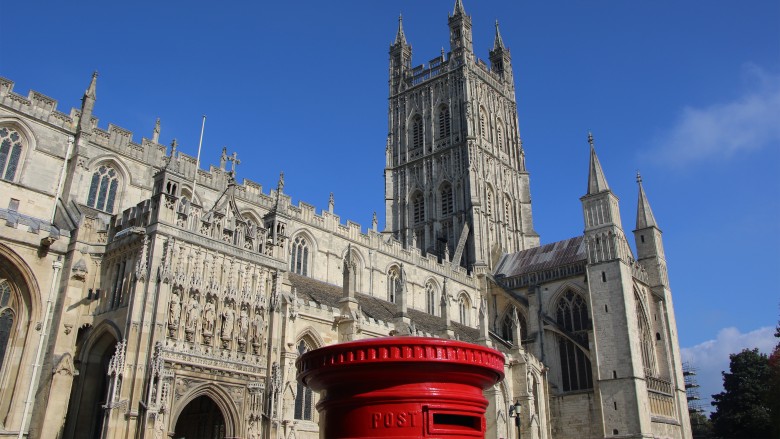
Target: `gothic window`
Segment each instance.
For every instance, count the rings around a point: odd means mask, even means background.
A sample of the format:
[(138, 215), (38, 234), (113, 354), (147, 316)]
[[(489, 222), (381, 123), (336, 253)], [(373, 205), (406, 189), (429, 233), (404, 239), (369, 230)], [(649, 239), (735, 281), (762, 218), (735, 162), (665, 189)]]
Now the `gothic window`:
[(450, 183), (444, 183), (441, 188), (440, 194), (441, 202), (441, 212), (442, 216), (450, 215), (454, 212), (453, 194), (452, 187)]
[(479, 109), (479, 121), (480, 133), (482, 137), (482, 138), (486, 139), (488, 138), (488, 134), (486, 118), (486, 111), (484, 107), (480, 106)]
[(14, 321), (15, 315), (12, 297), (12, 290), (7, 280), (1, 280), (0, 283), (0, 371), (2, 371), (9, 342), (12, 340), (11, 333), (14, 327)]
[(459, 318), (459, 322), (464, 325), (470, 325), (470, 312), (469, 314), (470, 307), (470, 303), (468, 298), (465, 294), (461, 294), (458, 301)]
[[(305, 386), (299, 381), (297, 385), (297, 391), (295, 399), (294, 412), (294, 418), (300, 420), (312, 420), (313, 409), (313, 393), (311, 389)], [(299, 357), (305, 353), (311, 350), (311, 347), (307, 344), (305, 340), (301, 340), (298, 344), (298, 351)]]
[(512, 225), (512, 206), (511, 199), (508, 195), (504, 195), (504, 223), (507, 225), (511, 227)]
[(412, 198), (412, 218), (413, 224), (422, 224), (425, 220), (425, 203), (423, 195), (421, 192), (417, 192)]
[(14, 129), (7, 127), (2, 127), (0, 130), (0, 178), (4, 180), (13, 181), (16, 176), (25, 141), (24, 137)]
[(562, 382), (563, 391), (571, 391), (592, 388), (592, 375), (590, 361), (578, 345), (588, 346), (588, 334), (589, 322), (587, 305), (581, 296), (571, 291), (567, 291), (558, 301), (556, 313), (556, 320), (559, 326), (573, 339), (577, 341), (577, 343), (566, 337), (558, 337)]
[(423, 124), (421, 116), (417, 115), (412, 119), (412, 135), (411, 137), (412, 149), (416, 149), (423, 146)]
[(514, 340), (514, 318), (515, 308), (510, 306), (504, 316), (501, 322), (501, 338), (510, 343), (517, 345), (521, 344), (523, 339), (524, 340), (528, 338), (526, 319), (522, 313), (517, 312), (521, 333), (521, 340)]
[(488, 186), (486, 190), (486, 205), (485, 210), (488, 216), (491, 216), (493, 212), (493, 189)]
[(653, 336), (649, 324), (648, 319), (643, 307), (639, 293), (635, 288), (636, 313), (638, 322), (641, 347), (642, 360), (645, 374), (647, 376), (656, 376), (656, 366), (654, 349)]
[(297, 236), (293, 242), (291, 255), (290, 270), (295, 273), (304, 276), (308, 276), (309, 252), (309, 242), (301, 236)]
[(436, 315), (437, 291), (435, 284), (430, 280), (426, 285), (426, 311), (432, 315)]
[(503, 151), (505, 150), (503, 140), (503, 135), (501, 121), (499, 120), (497, 121), (496, 132), (496, 144), (499, 149), (499, 150)]
[(450, 136), (450, 113), (448, 107), (442, 106), (439, 112), (439, 128), (439, 138), (443, 139)]
[(93, 174), (88, 195), (87, 204), (90, 207), (107, 212), (113, 213), (115, 201), (119, 184), (119, 175), (115, 168), (108, 165), (101, 165)]
[(390, 267), (387, 277), (387, 297), (389, 302), (394, 303), (396, 302), (396, 297), (398, 292), (400, 280), (400, 271), (397, 266)]

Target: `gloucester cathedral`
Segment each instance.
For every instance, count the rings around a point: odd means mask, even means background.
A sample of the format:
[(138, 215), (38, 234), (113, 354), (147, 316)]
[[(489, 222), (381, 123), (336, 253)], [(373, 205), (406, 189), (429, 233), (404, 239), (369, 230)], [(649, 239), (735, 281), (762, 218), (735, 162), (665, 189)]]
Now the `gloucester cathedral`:
[(301, 439), (319, 437), (317, 395), (296, 381), (295, 361), (303, 352), (339, 342), (392, 335), (409, 335), (457, 339), (496, 348), (505, 354), (505, 379), (486, 391), (488, 438), (518, 438), (518, 427), (523, 438), (686, 438), (691, 437), (674, 312), (661, 233), (639, 178), (633, 252), (591, 135), (589, 160), (583, 158), (582, 233), (562, 241), (543, 244), (534, 230), (529, 178), (519, 132), (511, 56), (497, 28), (487, 62), (477, 57), (472, 46), (472, 22), (460, 0), (448, 16), (450, 50), (416, 67), (401, 22), (389, 51), (389, 126), (385, 149), (385, 215), (366, 227), (338, 218), (331, 203), (321, 210), (303, 201), (294, 206), (284, 188), (284, 176), (261, 176), (271, 187), (236, 177), (237, 156), (223, 151), (218, 165), (201, 170), (196, 159), (159, 142), (159, 120), (148, 138), (133, 140), (134, 134), (116, 125), (99, 126), (96, 111), (97, 74), (91, 78), (79, 108), (63, 114), (54, 99), (35, 91), (18, 95), (11, 80), (0, 77), (0, 438), (228, 438)]

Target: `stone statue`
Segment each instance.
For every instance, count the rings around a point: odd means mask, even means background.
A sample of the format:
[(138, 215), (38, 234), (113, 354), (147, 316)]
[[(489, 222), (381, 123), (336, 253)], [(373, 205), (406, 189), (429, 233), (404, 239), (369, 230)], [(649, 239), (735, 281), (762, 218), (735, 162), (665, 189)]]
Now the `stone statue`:
[(334, 213), (335, 201), (333, 192), (331, 192), (329, 197), (328, 208), (330, 213)]
[(222, 326), (221, 330), (222, 336), (222, 340), (228, 340), (232, 339), (234, 322), (235, 317), (235, 313), (232, 308), (228, 307), (222, 314)]
[(202, 327), (202, 332), (204, 336), (204, 342), (209, 343), (210, 339), (213, 334), (215, 322), (216, 315), (214, 306), (213, 299), (207, 297), (207, 302), (205, 307), (204, 312)]
[(257, 309), (251, 323), (252, 329), (252, 345), (259, 345), (261, 340), (261, 336), (263, 328), (263, 324), (262, 311)]
[(239, 339), (244, 341), (248, 339), (249, 326), (249, 322), (248, 311), (246, 307), (242, 307), (240, 312), (239, 321)]
[(194, 332), (200, 320), (200, 306), (198, 302), (195, 297), (191, 297), (190, 300), (187, 311), (186, 320), (186, 330), (189, 332)]
[(225, 169), (226, 163), (228, 159), (227, 150), (227, 148), (223, 146), (222, 152), (220, 160), (220, 168), (223, 172)]
[(178, 326), (181, 312), (181, 305), (179, 301), (178, 295), (174, 293), (170, 302), (169, 307), (168, 327), (173, 330)]

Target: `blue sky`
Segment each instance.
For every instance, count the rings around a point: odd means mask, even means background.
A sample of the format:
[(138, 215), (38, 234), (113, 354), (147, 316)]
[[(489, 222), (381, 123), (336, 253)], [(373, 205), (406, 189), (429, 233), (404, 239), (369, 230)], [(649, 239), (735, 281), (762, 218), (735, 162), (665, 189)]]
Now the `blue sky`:
[[(650, 202), (664, 235), (681, 345), (688, 357), (698, 363), (703, 395), (719, 391), (720, 371), (728, 366), (727, 354), (748, 346), (772, 346), (772, 333), (779, 316), (780, 224), (780, 1), (626, 2), (617, 0), (526, 2), (465, 0), (466, 9), (473, 19), (475, 53), (484, 60), (493, 42), (495, 19), (499, 20), (504, 42), (512, 50), (520, 125), (531, 179), (535, 226), (545, 244), (577, 235), (584, 230), (579, 198), (585, 193), (588, 155), (587, 132), (593, 130), (597, 151), (611, 187), (620, 198), (625, 232), (634, 230), (637, 191), (634, 174), (640, 169)], [(325, 209), (330, 191), (335, 193), (337, 215), (368, 227), (374, 210), (383, 218), (383, 164), (386, 133), (388, 48), (395, 34), (400, 11), (416, 65), (429, 61), (448, 45), (447, 17), (455, 0), (252, 2), (142, 2), (3, 2), (3, 24), (0, 28), (0, 75), (15, 81), (15, 92), (25, 95), (31, 88), (58, 100), (60, 112), (77, 106), (93, 70), (99, 71), (96, 112), (104, 129), (111, 123), (133, 131), (135, 142), (151, 135), (156, 117), (162, 118), (162, 144), (178, 138), (180, 149), (195, 156), (202, 114), (207, 114), (202, 165), (217, 164), (222, 145), (240, 155), (239, 177), (258, 181), (267, 193), (284, 170), (287, 194)]]

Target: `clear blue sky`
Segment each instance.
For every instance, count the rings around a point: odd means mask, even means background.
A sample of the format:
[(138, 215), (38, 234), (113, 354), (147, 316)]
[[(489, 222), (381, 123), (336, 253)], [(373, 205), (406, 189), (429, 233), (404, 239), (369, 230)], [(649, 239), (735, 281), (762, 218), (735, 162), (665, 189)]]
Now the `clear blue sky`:
[[(587, 130), (594, 132), (597, 151), (611, 187), (620, 198), (626, 233), (633, 231), (637, 192), (634, 174), (640, 169), (654, 213), (664, 233), (681, 346), (688, 348), (696, 361), (710, 363), (713, 344), (732, 353), (760, 338), (765, 343), (779, 316), (780, 219), (780, 2), (773, 0), (685, 2), (566, 1), (531, 2), (464, 0), (473, 21), (475, 52), (484, 60), (493, 42), (494, 20), (499, 19), (505, 44), (512, 50), (521, 131), (531, 178), (535, 226), (545, 244), (577, 235), (584, 229), (579, 199), (586, 190)], [(323, 210), (332, 190), (340, 217), (369, 226), (373, 210), (383, 217), (383, 167), (386, 134), (388, 47), (396, 32), (398, 12), (403, 13), (406, 35), (413, 48), (414, 65), (429, 61), (448, 45), (447, 17), (455, 0), (416, 1), (190, 2), (2, 1), (0, 74), (16, 82), (15, 92), (25, 95), (31, 88), (58, 100), (60, 112), (77, 106), (93, 70), (100, 71), (95, 112), (103, 129), (111, 123), (133, 131), (135, 142), (150, 136), (156, 117), (162, 118), (162, 144), (178, 137), (180, 149), (195, 156), (202, 113), (207, 115), (202, 166), (216, 164), (223, 144), (243, 161), (237, 173), (271, 188), (281, 170), (286, 174), (286, 192)]]

